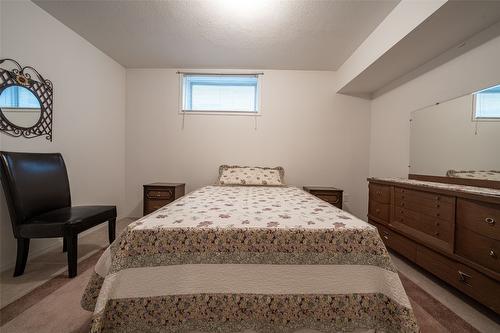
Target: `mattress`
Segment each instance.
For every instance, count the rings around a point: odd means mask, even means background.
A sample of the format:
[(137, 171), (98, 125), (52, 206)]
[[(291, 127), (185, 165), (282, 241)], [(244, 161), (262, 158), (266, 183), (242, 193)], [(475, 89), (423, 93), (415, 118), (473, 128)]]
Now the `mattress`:
[(130, 225), (103, 254), (99, 260), (82, 298), (82, 308), (93, 312), (92, 332), (237, 332), (249, 330), (257, 332), (352, 331), (417, 332), (418, 328), (409, 301), (386, 249), (375, 227), (295, 187), (231, 186), (207, 186), (191, 193)]

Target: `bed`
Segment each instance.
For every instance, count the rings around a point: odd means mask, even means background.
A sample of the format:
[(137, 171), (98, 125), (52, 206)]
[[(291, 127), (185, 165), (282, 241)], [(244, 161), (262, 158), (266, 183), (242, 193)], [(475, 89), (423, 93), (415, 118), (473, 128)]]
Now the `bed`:
[(500, 171), (496, 170), (459, 170), (461, 171), (451, 169), (447, 171), (446, 175), (447, 177), (460, 178), (474, 179), (485, 180), (489, 180), (500, 181)]
[(93, 312), (91, 332), (238, 332), (242, 331), (277, 332), (385, 331), (390, 332), (417, 332), (418, 328), (407, 296), (395, 269), (375, 227), (295, 187), (265, 186), (207, 186), (193, 192), (130, 225), (104, 253), (98, 262), (82, 298), (82, 308)]

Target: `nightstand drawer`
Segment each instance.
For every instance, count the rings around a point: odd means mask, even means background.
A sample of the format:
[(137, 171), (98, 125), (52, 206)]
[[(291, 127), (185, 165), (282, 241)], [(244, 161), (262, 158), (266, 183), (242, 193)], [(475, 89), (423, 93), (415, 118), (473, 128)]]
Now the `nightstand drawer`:
[(144, 185), (143, 208), (143, 214), (146, 215), (151, 213), (170, 203), (183, 196), (185, 192), (185, 183), (153, 183), (151, 184)]
[(146, 192), (146, 196), (148, 199), (157, 200), (161, 200), (165, 201), (166, 200), (171, 200), (169, 199), (173, 198), (173, 191), (170, 189), (167, 189), (163, 190), (147, 190)]
[(321, 199), (331, 204), (337, 204), (341, 202), (342, 195), (341, 194), (333, 193), (313, 192), (310, 193)]
[(309, 193), (324, 201), (341, 209), (342, 209), (342, 204), (343, 190), (332, 187), (320, 187), (304, 186), (304, 190)]
[(146, 215), (155, 211), (168, 204), (173, 201), (157, 200), (152, 200), (144, 203), (144, 214)]

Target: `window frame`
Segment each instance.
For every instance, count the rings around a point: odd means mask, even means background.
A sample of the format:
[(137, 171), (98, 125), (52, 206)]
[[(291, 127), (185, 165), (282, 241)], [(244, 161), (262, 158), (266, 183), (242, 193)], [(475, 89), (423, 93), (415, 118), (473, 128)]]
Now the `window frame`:
[(481, 90), (477, 91), (472, 94), (472, 99), (473, 103), (472, 107), (473, 107), (472, 117), (472, 121), (477, 122), (493, 122), (500, 121), (500, 116), (498, 117), (478, 117), (477, 114), (477, 94), (478, 94), (493, 87), (496, 87), (497, 85)]
[[(220, 72), (216, 73), (210, 72), (198, 72), (194, 73), (186, 72), (178, 72), (179, 76), (179, 114), (184, 115), (217, 115), (240, 116), (252, 116), (254, 117), (262, 115), (262, 77), (263, 73), (251, 73), (253, 72), (246, 73)], [(234, 111), (212, 110), (184, 110), (184, 76), (195, 76), (197, 75), (202, 76), (219, 76), (226, 77), (233, 76), (252, 76), (257, 78), (256, 107), (258, 111)]]

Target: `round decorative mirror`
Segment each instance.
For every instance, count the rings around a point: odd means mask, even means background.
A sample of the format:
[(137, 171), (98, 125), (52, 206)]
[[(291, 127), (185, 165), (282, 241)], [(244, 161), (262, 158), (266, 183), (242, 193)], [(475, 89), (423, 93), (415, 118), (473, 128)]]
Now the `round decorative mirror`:
[(2, 114), (12, 125), (23, 128), (29, 128), (37, 124), (40, 119), (42, 114), (41, 105), (39, 99), (32, 91), (21, 85), (11, 85), (1, 90), (0, 95), (0, 111)]
[(51, 81), (45, 78), (31, 66), (21, 66), (17, 61), (8, 58), (0, 59), (0, 133), (14, 137), (33, 138), (43, 136), (48, 140), (52, 142), (53, 95), (53, 85)]

